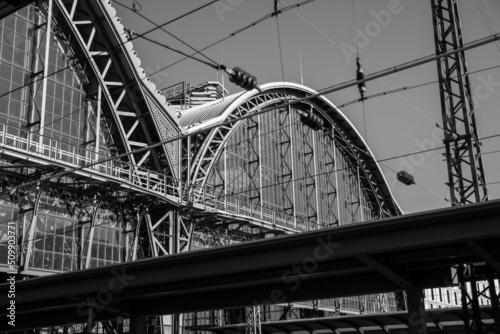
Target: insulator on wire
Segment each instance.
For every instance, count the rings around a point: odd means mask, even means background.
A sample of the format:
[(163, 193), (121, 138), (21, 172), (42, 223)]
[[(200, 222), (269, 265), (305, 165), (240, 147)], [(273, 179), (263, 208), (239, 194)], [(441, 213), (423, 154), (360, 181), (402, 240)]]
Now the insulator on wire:
[(397, 173), (397, 177), (398, 181), (399, 181), (406, 185), (410, 185), (414, 184), (414, 178), (412, 175), (405, 171), (400, 171)]
[[(363, 69), (361, 67), (360, 60), (359, 56), (356, 60), (357, 68), (356, 77), (357, 81), (363, 80), (365, 77)], [(366, 91), (366, 86), (364, 82), (359, 84), (358, 85), (358, 89), (360, 93), (362, 101), (363, 100), (365, 99), (364, 95)]]
[(316, 131), (321, 129), (322, 127), (323, 129), (324, 122), (322, 118), (316, 115), (311, 111), (306, 111), (300, 115), (300, 119), (302, 123), (308, 126), (312, 129)]
[(226, 71), (229, 75), (229, 81), (245, 89), (246, 90), (251, 90), (257, 87), (257, 78), (254, 76), (248, 73), (244, 70), (238, 67), (235, 67), (231, 70)]

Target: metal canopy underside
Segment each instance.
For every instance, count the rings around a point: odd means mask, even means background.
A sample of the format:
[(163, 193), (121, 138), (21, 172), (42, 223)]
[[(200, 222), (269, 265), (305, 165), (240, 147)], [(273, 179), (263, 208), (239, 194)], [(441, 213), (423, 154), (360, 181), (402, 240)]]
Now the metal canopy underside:
[[(330, 317), (324, 318), (266, 322), (261, 323), (262, 332), (267, 334), (290, 333), (319, 333), (323, 334), (336, 333), (345, 331), (362, 333), (367, 332), (371, 334), (390, 334), (408, 333), (410, 320), (409, 314), (405, 312), (396, 312), (386, 314), (355, 316)], [(464, 320), (463, 311), (459, 308), (450, 308), (448, 309), (435, 309), (426, 311), (427, 328), (426, 333), (463, 333)], [(242, 328), (244, 324), (229, 325), (231, 326), (215, 327), (209, 329), (218, 333), (229, 334), (241, 333)], [(485, 307), (481, 309), (482, 319), (487, 323), (493, 323), (493, 318), (491, 308)]]
[[(500, 200), (385, 219), (370, 222), (337, 227), (289, 236), (133, 262), (16, 282), (16, 329), (58, 325), (71, 321), (83, 323), (88, 317), (88, 300), (104, 300), (96, 309), (94, 321), (115, 319), (117, 315), (130, 316), (156, 315), (245, 306), (256, 303), (267, 304), (395, 291), (415, 287), (419, 289), (443, 286), (452, 281), (450, 266), (459, 263), (472, 263), (487, 262), (496, 272), (500, 272)], [(1, 284), (0, 294), (8, 294), (9, 284)], [(0, 332), (11, 329), (4, 322), (0, 327)], [(6, 300), (1, 300), (0, 309), (6, 310)], [(3, 310), (0, 316), (5, 317), (7, 312)]]

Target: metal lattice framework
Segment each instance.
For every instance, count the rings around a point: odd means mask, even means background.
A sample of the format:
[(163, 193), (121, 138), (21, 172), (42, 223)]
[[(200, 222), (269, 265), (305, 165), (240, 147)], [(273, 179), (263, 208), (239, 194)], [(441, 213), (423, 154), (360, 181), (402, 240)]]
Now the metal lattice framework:
[[(438, 60), (437, 65), (439, 79), (443, 126), (445, 133), (445, 143), (451, 203), (465, 204), (483, 201), (488, 199), (483, 163), (480, 150), (480, 143), (478, 137), (465, 52), (461, 52)], [(464, 46), (457, 0), (431, 0), (434, 26), (436, 55), (440, 55)]]
[[(330, 122), (325, 147), (336, 147), (350, 165), (350, 177), (359, 184), (350, 191), (356, 193), (350, 203), (353, 217), (362, 217), (360, 196), (367, 198), (374, 217), (385, 217), (398, 214), (399, 210), (393, 201), (378, 166), (366, 145), (355, 130), (335, 107), (323, 97), (307, 103), (300, 107), (317, 112)], [(190, 160), (189, 182), (200, 189), (206, 189), (208, 175), (217, 169), (216, 165), (224, 150), (224, 145), (237, 128), (244, 124), (248, 128), (246, 140), (253, 142), (253, 147), (259, 147), (259, 139), (252, 130), (258, 128), (259, 118), (255, 117), (245, 122), (237, 122), (219, 127), (197, 136), (198, 145), (192, 145), (190, 153), (186, 148), (184, 155), (189, 154), (190, 158), (185, 157), (183, 161)], [(276, 84), (269, 84), (262, 94), (246, 93), (239, 96), (227, 105), (218, 117), (220, 121), (241, 117), (281, 101), (311, 93), (309, 89), (293, 84), (281, 84), (279, 89)], [(318, 167), (313, 154), (317, 149), (318, 142), (309, 140), (303, 144), (306, 149), (302, 168), (306, 169), (306, 192), (308, 200), (306, 220), (316, 218), (318, 214), (316, 211), (318, 206), (311, 203), (319, 197), (317, 190)], [(286, 124), (291, 124), (289, 110), (279, 110), (277, 113), (280, 126), (278, 155), (285, 156), (291, 151), (293, 145)], [(282, 159), (280, 167), (283, 173), (281, 186), (285, 195), (294, 194), (297, 190), (291, 191), (295, 163), (291, 157), (289, 161)], [(338, 214), (337, 191), (331, 181), (327, 192), (331, 204), (327, 210), (335, 215), (330, 224), (338, 224)], [(252, 155), (247, 168), (250, 183), (257, 179), (254, 175), (259, 160), (258, 151), (249, 149), (244, 153)], [(332, 174), (337, 168), (335, 156), (326, 148), (327, 163), (326, 174)], [(282, 199), (285, 211), (292, 212), (293, 200), (289, 195)], [(202, 123), (187, 132), (204, 128)], [(256, 185), (250, 185), (252, 192)], [(224, 187), (219, 182), (216, 187)], [(217, 174), (222, 178), (221, 172)], [(254, 199), (252, 194), (249, 199)], [(292, 221), (290, 226), (294, 226)]]
[[(119, 150), (127, 152), (150, 145), (159, 140), (158, 122), (150, 110), (155, 109), (151, 95), (143, 85), (139, 74), (135, 68), (134, 61), (129, 54), (132, 44), (126, 40), (127, 36), (109, 27), (110, 23), (116, 21), (117, 17), (112, 17), (114, 10), (110, 5), (103, 1), (54, 0), (59, 10), (58, 14), (66, 23), (65, 29), (60, 29), (59, 34), (66, 37), (73, 46), (82, 52), (74, 60), (80, 64), (85, 63), (93, 73), (92, 81), (95, 98), (98, 104), (98, 118), (102, 117), (110, 120), (119, 129), (113, 133), (115, 137), (115, 145), (120, 145)], [(158, 170), (170, 169), (172, 167), (167, 158), (168, 154), (160, 149), (156, 149), (129, 156), (130, 162), (137, 167), (143, 166)], [(170, 170), (170, 175), (177, 175)]]
[[(464, 205), (488, 200), (488, 195), (484, 170), (477, 130), (465, 51), (442, 58), (437, 61), (437, 67), (439, 79), (443, 127), (445, 134), (445, 144), (448, 173), (448, 184), (450, 191), (450, 198), (452, 205)], [(465, 333), (479, 333), (498, 332), (500, 327), (499, 306), (499, 298), (496, 290), (493, 272), (500, 274), (499, 268), (493, 268), (488, 264), (481, 265), (472, 263), (459, 265), (455, 268), (456, 274), (456, 279), (461, 291), (461, 300), (464, 317)], [(440, 55), (456, 49), (462, 48), (464, 44), (457, 0), (431, 0), (435, 38), (435, 46), (436, 54)], [(486, 324), (481, 317), (479, 298), (487, 298), (490, 302), (495, 315), (493, 324)], [(487, 256), (488, 252), (483, 246), (472, 242), (470, 246)], [(481, 290), (477, 282), (486, 277), (485, 288)]]
[[(179, 143), (175, 142), (120, 160), (97, 165), (64, 176), (25, 186), (23, 184), (65, 169), (70, 170), (116, 154), (126, 153), (181, 134), (178, 125), (162, 104), (166, 101), (155, 92), (154, 85), (147, 79), (126, 32), (109, 1), (93, 0), (38, 0), (30, 11), (34, 16), (34, 30), (21, 38), (31, 38), (30, 85), (26, 90), (28, 109), (25, 117), (26, 129), (6, 124), (0, 124), (0, 144), (2, 151), (0, 182), (2, 190), (16, 186), (0, 199), (0, 204), (8, 206), (17, 227), (17, 270), (20, 275), (38, 275), (45, 271), (54, 272), (65, 270), (83, 269), (105, 265), (108, 254), (108, 248), (119, 249), (120, 256), (112, 261), (132, 261), (139, 258), (163, 256), (179, 251), (178, 239), (180, 220), (177, 216), (180, 190), (178, 181), (180, 166)], [(61, 50), (65, 68), (59, 71), (71, 72), (79, 83), (79, 92), (83, 97), (79, 111), (86, 116), (81, 121), (84, 134), (77, 144), (56, 140), (44, 134), (47, 109), (53, 110), (48, 101), (48, 79), (57, 75), (47, 60)], [(120, 232), (112, 245), (104, 244), (114, 238), (100, 233), (107, 229)], [(49, 234), (47, 219), (62, 222), (63, 228), (52, 223)], [(113, 324), (103, 323), (107, 330), (112, 330)], [(40, 257), (48, 248), (50, 253), (44, 258)], [(72, 261), (67, 269), (66, 257)], [(69, 223), (72, 230), (66, 230)]]

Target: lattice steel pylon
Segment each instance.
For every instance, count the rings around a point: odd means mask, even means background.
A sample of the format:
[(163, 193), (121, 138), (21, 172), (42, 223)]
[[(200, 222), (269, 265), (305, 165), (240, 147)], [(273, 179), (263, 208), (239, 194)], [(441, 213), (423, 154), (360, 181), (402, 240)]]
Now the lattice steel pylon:
[[(448, 169), (449, 186), (452, 205), (465, 204), (484, 201), (488, 200), (484, 169), (480, 149), (480, 142), (478, 138), (469, 78), (465, 53), (465, 51), (437, 60), (443, 123), (445, 134), (444, 144), (445, 144)], [(463, 47), (463, 40), (457, 0), (431, 0), (433, 15), (436, 54), (438, 55)]]
[[(465, 52), (461, 52), (437, 60), (443, 123), (443, 129), (445, 133), (444, 142), (446, 151), (445, 155), (448, 169), (448, 184), (450, 191), (450, 200), (453, 206), (480, 202), (488, 200), (485, 175), (477, 131)], [(484, 275), (484, 271), (490, 272), (492, 269), (487, 262), (485, 265), (472, 264), (458, 265), (457, 270), (457, 276), (462, 295), (462, 305), (465, 328), (465, 333), (483, 333), (500, 331), (500, 319), (496, 315), (494, 319), (494, 324), (486, 324), (481, 318), (479, 299), (485, 297), (489, 298), (493, 314), (499, 314), (498, 299), (494, 281), (490, 276), (487, 282), (489, 293), (485, 294), (477, 289), (475, 281)], [(437, 56), (463, 47), (463, 39), (458, 4), (458, 0), (431, 0), (435, 38), (435, 47)], [(484, 245), (475, 244), (470, 246), (478, 249), (481, 254), (488, 253)]]
[(256, 305), (258, 306), (246, 307), (246, 310), (245, 308), (246, 313), (245, 320), (246, 320), (245, 325), (245, 334), (262, 334), (261, 325), (260, 310), (260, 306)]

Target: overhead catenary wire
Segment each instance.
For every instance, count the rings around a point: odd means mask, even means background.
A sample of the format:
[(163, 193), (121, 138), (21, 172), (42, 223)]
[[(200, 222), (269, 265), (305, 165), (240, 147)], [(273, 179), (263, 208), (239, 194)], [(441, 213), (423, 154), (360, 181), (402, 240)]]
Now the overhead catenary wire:
[(279, 5), (278, 0), (274, 0), (274, 14), (276, 19), (276, 23), (278, 43), (279, 53), (280, 63), (281, 67), (282, 81), (285, 82), (285, 78), (283, 61), (282, 48), (280, 32), (278, 15), (280, 14), (279, 9), (278, 11)]
[[(71, 64), (67, 66), (53, 72), (45, 76), (42, 76), (35, 80), (33, 80), (10, 91), (0, 95), (0, 99), (1, 98), (11, 93), (21, 89), (37, 82), (41, 81), (47, 77), (50, 77), (56, 74), (81, 64), (97, 56), (106, 54), (111, 51), (124, 45), (129, 42), (141, 37), (174, 22), (208, 6), (220, 0), (212, 0), (204, 5), (198, 7), (190, 11), (153, 28), (145, 32), (135, 35), (124, 41), (119, 42), (118, 44), (113, 46), (109, 48), (98, 52), (94, 54), (89, 57), (83, 57), (82, 59), (76, 60)], [(159, 72), (157, 71), (150, 75), (150, 76)]]
[[(444, 200), (447, 202), (457, 205), (460, 205), (457, 203), (452, 201), (446, 197), (426, 187), (421, 184), (417, 183), (413, 181), (412, 185), (413, 184), (422, 189)], [(398, 174), (398, 172), (393, 169), (386, 164), (382, 162), (382, 166), (383, 165), (390, 170), (396, 174)]]
[[(358, 39), (356, 25), (356, 17), (355, 4), (355, 0), (352, 0), (353, 23), (353, 27), (355, 39), (356, 51), (356, 80), (360, 80), (364, 78), (364, 74), (363, 70), (361, 66), (361, 61), (359, 55)], [(363, 124), (364, 136), (366, 140), (368, 139), (367, 128), (366, 116), (365, 105), (364, 100), (365, 102), (365, 95), (366, 87), (365, 83), (363, 83), (358, 85), (358, 89), (361, 97), (360, 100), (362, 102)]]
[[(176, 49), (166, 44), (145, 36), (142, 36), (141, 38), (154, 44), (162, 47), (174, 52), (182, 55), (188, 58), (196, 61), (218, 70), (223, 69), (222, 65), (215, 62), (209, 62), (196, 57), (188, 54), (182, 51)], [(152, 75), (155, 74), (154, 72)]]
[[(405, 91), (414, 89), (433, 84), (438, 83), (439, 83), (439, 80), (435, 80), (431, 81), (411, 86), (406, 86), (392, 90), (386, 91), (368, 96), (365, 97), (365, 101), (366, 100), (382, 96), (384, 96), (397, 92), (401, 91)], [(486, 71), (493, 69), (500, 68), (500, 65), (496, 65), (494, 66), (490, 66), (490, 67), (477, 70), (469, 72), (469, 75), (478, 73)], [(340, 108), (345, 107), (352, 104), (360, 102), (362, 102), (361, 99), (355, 99), (337, 106)], [(456, 76), (454, 76), (450, 78), (456, 78)]]
[[(440, 82), (437, 80), (432, 81), (407, 87), (407, 86), (396, 90), (408, 90), (413, 89), (432, 84)], [(495, 66), (493, 66), (486, 68), (481, 69), (474, 71), (468, 73), (473, 74), (497, 68), (500, 68), (500, 64)], [(400, 157), (410, 156), (414, 154), (424, 153), (435, 150), (441, 149), (445, 148), (443, 147), (439, 147), (423, 151), (420, 151), (402, 156), (397, 156)], [(388, 95), (394, 91), (387, 91), (389, 92), (384, 92), (365, 97), (367, 99)], [(358, 99), (351, 101), (338, 106), (340, 108), (345, 107), (345, 106), (361, 101)], [(64, 117), (79, 111), (83, 110), (87, 107), (81, 107), (83, 108), (76, 109), (69, 114), (62, 116)], [(262, 135), (270, 134), (281, 129), (281, 128), (265, 133), (260, 134)], [(235, 143), (227, 147), (231, 147), (239, 145), (244, 141)], [(481, 154), (483, 155), (491, 154), (498, 152), (496, 151), (492, 152), (487, 152)], [(297, 122), (290, 124), (293, 125), (300, 123), (300, 121)], [(49, 125), (56, 122), (56, 120), (51, 123), (45, 125)], [(109, 95), (115, 94), (118, 92), (114, 92)], [(368, 154), (367, 151), (363, 153)], [(385, 159), (380, 161), (386, 161)], [(179, 165), (176, 164), (172, 166)]]
[(163, 27), (159, 27), (159, 25), (155, 22), (139, 12), (133, 8), (131, 8), (123, 4), (118, 1), (114, 1), (114, 4), (116, 4), (120, 6), (133, 12), (148, 22), (161, 30), (173, 38), (191, 49), (197, 53), (195, 54), (199, 54), (211, 63), (216, 64), (217, 62), (212, 59), (189, 44), (182, 39), (173, 34), (167, 30)]
[(375, 74), (370, 75), (359, 81), (354, 80), (349, 82), (328, 87), (308, 96), (291, 100), (280, 104), (276, 106), (268, 107), (260, 109), (253, 113), (241, 116), (237, 118), (214, 124), (204, 128), (175, 137), (135, 150), (117, 155), (113, 157), (103, 159), (84, 165), (70, 169), (36, 181), (32, 181), (20, 186), (23, 186), (43, 181), (55, 177), (61, 176), (73, 171), (78, 171), (99, 164), (129, 156), (130, 155), (144, 152), (163, 145), (222, 126), (228, 125), (244, 119), (253, 117), (279, 108), (283, 108), (327, 94), (357, 85), (361, 83), (377, 79), (380, 77), (408, 69), (445, 57), (493, 42), (500, 39), (500, 34), (496, 34), (471, 43), (461, 48), (442, 54), (433, 56), (402, 66), (396, 66), (389, 69), (379, 71)]
[[(495, 32), (493, 25), (489, 17), (488, 13), (484, 7), (484, 4), (480, 1), (482, 0), (475, 0), (481, 15), (486, 24), (487, 27), (490, 33), (490, 34), (494, 34)], [(500, 52), (500, 43), (496, 42), (498, 43), (494, 43), (498, 51)]]
[[(204, 51), (233, 37), (248, 29), (253, 27), (261, 23), (274, 16), (274, 11), (249, 24), (231, 33), (227, 36), (199, 50), (199, 52)], [(286, 8), (279, 9), (278, 14), (282, 13), (307, 4), (317, 0), (306, 0), (299, 3), (285, 7)], [(175, 62), (165, 66), (159, 69), (151, 74), (152, 75), (167, 69), (187, 59), (189, 59), (186, 57)], [(193, 53), (192, 56), (196, 55), (198, 53)]]
[[(333, 45), (338, 49), (347, 57), (355, 61), (356, 59), (354, 58), (345, 50), (337, 43), (330, 38), (311, 23), (296, 11), (292, 9), (292, 12), (313, 29), (326, 39)], [(408, 100), (398, 93), (396, 94), (414, 109), (434, 124), (436, 124), (436, 122)], [(385, 80), (380, 79), (380, 83), (381, 82), (387, 87), (392, 90), (393, 88), (384, 81)], [(281, 0), (279, 1), (286, 5), (286, 1)], [(355, 40), (355, 44), (357, 44), (357, 37)], [(370, 73), (370, 72), (367, 68), (367, 72)]]

